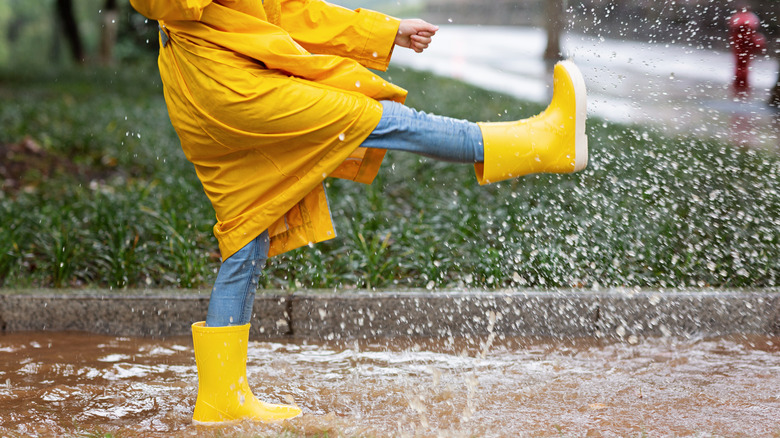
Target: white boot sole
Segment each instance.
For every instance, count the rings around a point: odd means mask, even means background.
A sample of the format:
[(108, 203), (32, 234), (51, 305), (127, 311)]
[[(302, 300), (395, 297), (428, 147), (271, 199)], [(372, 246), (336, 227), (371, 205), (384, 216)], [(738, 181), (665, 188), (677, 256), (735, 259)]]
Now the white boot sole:
[(575, 161), (574, 172), (580, 171), (586, 167), (588, 162), (588, 140), (586, 132), (587, 104), (587, 93), (584, 79), (578, 67), (572, 61), (566, 60), (559, 63), (566, 71), (571, 79), (575, 90), (576, 111), (575, 120)]

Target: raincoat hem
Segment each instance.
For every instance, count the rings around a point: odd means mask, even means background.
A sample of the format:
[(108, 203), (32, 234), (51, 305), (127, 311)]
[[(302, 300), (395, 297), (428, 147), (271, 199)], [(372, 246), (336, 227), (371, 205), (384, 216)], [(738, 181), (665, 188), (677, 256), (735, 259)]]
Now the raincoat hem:
[[(271, 242), (269, 257), (283, 253), (311, 243), (316, 243), (334, 238), (336, 234), (322, 183), (335, 169), (323, 169), (315, 167), (301, 177), (289, 191), (293, 192), (306, 191), (302, 198), (291, 201), (295, 198), (278, 199), (274, 202), (246, 212), (239, 217), (229, 220), (241, 222), (235, 227), (227, 230), (221, 229), (225, 222), (221, 221), (214, 225), (214, 234), (218, 241), (223, 260), (227, 259), (268, 228)], [(348, 178), (355, 181), (370, 184), (377, 174), (386, 151), (381, 149), (360, 148), (356, 146), (349, 148), (349, 143), (343, 148), (335, 147), (326, 153), (320, 163), (332, 163), (336, 155), (346, 155), (335, 166), (337, 168), (359, 148), (367, 152), (355, 178)], [(368, 105), (358, 118), (362, 121), (345, 132), (345, 136), (360, 140), (355, 143), (362, 143), (378, 124), (382, 114), (382, 105), (375, 101), (373, 105)], [(297, 208), (301, 218), (297, 220), (290, 220), (289, 215)], [(310, 185), (309, 190), (296, 188)], [(274, 211), (283, 213), (278, 216)], [(345, 149), (350, 151), (345, 154)]]

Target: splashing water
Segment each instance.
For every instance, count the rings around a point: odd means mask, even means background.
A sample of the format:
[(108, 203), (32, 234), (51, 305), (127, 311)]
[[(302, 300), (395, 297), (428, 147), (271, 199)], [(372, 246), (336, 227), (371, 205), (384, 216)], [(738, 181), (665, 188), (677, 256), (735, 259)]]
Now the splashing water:
[[(749, 100), (735, 102), (730, 94), (733, 66), (732, 55), (728, 52), (690, 45), (616, 39), (572, 33), (563, 38), (563, 50), (581, 69), (588, 88), (588, 108), (590, 115), (612, 122), (631, 124), (639, 123), (670, 134), (693, 133), (700, 137), (727, 139), (739, 144), (772, 149), (780, 147), (776, 113), (764, 104), (777, 77), (775, 60), (760, 57), (750, 66), (754, 90)], [(542, 103), (548, 103), (550, 96), (550, 74), (542, 56), (546, 43), (545, 30), (538, 28), (490, 26), (485, 27), (445, 25), (437, 34), (435, 43), (421, 56), (400, 52), (394, 54), (393, 63), (443, 76), (456, 78), (483, 88)], [(511, 56), (507, 56), (507, 47), (512, 47)]]
[(70, 333), (23, 333), (0, 336), (0, 412), (0, 435), (65, 435), (77, 433), (115, 433), (124, 437), (217, 436), (253, 436), (291, 432), (306, 435), (327, 433), (331, 436), (494, 436), (549, 435), (584, 436), (589, 434), (722, 435), (771, 436), (780, 432), (780, 338), (758, 337), (702, 339), (657, 338), (641, 339), (632, 344), (584, 339), (558, 340), (515, 338), (425, 340), (415, 339), (331, 343), (287, 342), (250, 343), (247, 376), (255, 394), (270, 402), (297, 402), (305, 414), (282, 425), (266, 425), (247, 422), (214, 429), (194, 426), (190, 422), (197, 389), (197, 376), (189, 337), (160, 340), (110, 337)]

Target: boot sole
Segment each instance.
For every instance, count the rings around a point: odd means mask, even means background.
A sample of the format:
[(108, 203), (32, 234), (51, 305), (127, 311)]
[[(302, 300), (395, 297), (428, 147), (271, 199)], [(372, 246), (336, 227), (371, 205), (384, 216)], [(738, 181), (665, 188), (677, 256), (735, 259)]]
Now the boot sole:
[(575, 92), (576, 109), (575, 122), (575, 165), (573, 171), (576, 172), (586, 168), (588, 161), (588, 140), (586, 132), (587, 104), (587, 93), (584, 79), (578, 67), (572, 61), (566, 60), (559, 63), (566, 71), (572, 82)]
[(191, 420), (191, 424), (197, 426), (217, 426), (215, 427), (224, 426), (235, 425), (241, 423), (245, 421), (255, 421), (260, 423), (269, 424), (277, 424), (285, 421), (291, 419), (296, 418), (302, 415), (302, 412), (292, 417), (282, 419), (272, 420), (266, 421), (248, 418), (241, 418), (232, 420), (218, 421), (213, 422), (207, 421), (200, 421), (193, 419)]

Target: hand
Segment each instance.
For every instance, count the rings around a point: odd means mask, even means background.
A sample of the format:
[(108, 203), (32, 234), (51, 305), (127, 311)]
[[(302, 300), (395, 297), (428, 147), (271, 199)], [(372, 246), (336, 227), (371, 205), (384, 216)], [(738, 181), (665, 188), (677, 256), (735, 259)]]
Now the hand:
[(395, 39), (395, 44), (399, 46), (409, 48), (420, 54), (427, 48), (436, 32), (439, 28), (420, 19), (403, 19), (400, 24), (398, 32)]

